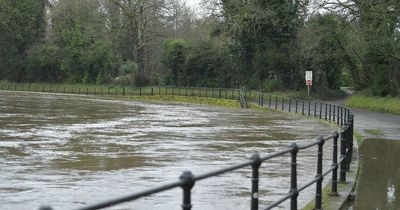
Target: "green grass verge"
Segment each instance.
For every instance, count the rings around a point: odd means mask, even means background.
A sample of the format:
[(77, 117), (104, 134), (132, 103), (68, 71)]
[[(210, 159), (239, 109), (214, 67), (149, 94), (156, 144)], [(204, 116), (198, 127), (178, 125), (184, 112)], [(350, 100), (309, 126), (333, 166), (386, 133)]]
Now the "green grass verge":
[(240, 108), (240, 104), (238, 100), (222, 99), (209, 98), (199, 97), (190, 97), (182, 96), (162, 95), (156, 95), (152, 96), (131, 96), (127, 98), (138, 100), (162, 101), (169, 101), (178, 102), (189, 103), (198, 104), (211, 105), (227, 107), (234, 108)]
[(362, 108), (377, 112), (385, 112), (395, 114), (400, 114), (400, 98), (392, 97), (377, 97), (357, 96), (353, 96), (347, 100), (345, 104), (350, 107)]

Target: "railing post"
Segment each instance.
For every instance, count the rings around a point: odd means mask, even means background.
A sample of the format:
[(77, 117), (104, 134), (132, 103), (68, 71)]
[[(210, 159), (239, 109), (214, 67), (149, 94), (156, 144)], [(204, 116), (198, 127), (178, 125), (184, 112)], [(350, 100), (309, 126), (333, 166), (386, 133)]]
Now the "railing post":
[(269, 109), (271, 106), (271, 97), (273, 96), (269, 95)]
[(343, 108), (341, 105), (341, 126), (343, 126), (344, 122), (344, 117)]
[(353, 149), (353, 140), (354, 122), (354, 115), (351, 115), (350, 119), (350, 123), (348, 133), (346, 134), (347, 136), (347, 145), (348, 149), (347, 160), (347, 168), (346, 166), (347, 171), (350, 171), (350, 164), (352, 159)]
[(329, 104), (329, 121), (331, 121), (332, 113), (332, 108), (331, 110), (332, 106), (333, 105)]
[(340, 106), (337, 106), (337, 125), (340, 125)]
[(298, 195), (297, 184), (297, 154), (299, 150), (299, 149), (296, 143), (294, 143), (290, 146), (292, 147), (291, 156), (291, 180), (290, 193), (292, 193), (290, 205), (290, 209), (293, 210), (297, 210), (297, 199)]
[(191, 210), (192, 205), (191, 202), (191, 190), (195, 183), (194, 175), (190, 171), (186, 171), (182, 173), (182, 174), (179, 178), (183, 183), (181, 187), (182, 187), (183, 191), (183, 198), (182, 209), (185, 210)]
[(333, 119), (333, 122), (337, 121), (336, 120), (336, 111), (335, 113), (336, 109), (335, 105), (333, 105), (333, 117), (332, 115)]
[(349, 126), (347, 123), (344, 128), (345, 129), (344, 132), (341, 133), (340, 138), (340, 158), (343, 159), (340, 164), (340, 182), (342, 183), (346, 183), (346, 134), (349, 127)]
[(319, 119), (322, 119), (322, 102), (320, 102), (320, 106), (319, 115)]
[(314, 113), (313, 117), (315, 118), (317, 114), (317, 102), (314, 102)]
[(251, 210), (258, 210), (259, 189), (259, 168), (261, 164), (261, 160), (259, 155), (260, 154), (256, 153), (250, 158), (254, 161), (252, 165), (252, 176), (251, 183), (252, 181), (251, 196)]
[(264, 93), (262, 93), (261, 96), (261, 106), (264, 106)]
[(333, 142), (333, 146), (332, 163), (332, 167), (334, 167), (333, 171), (332, 172), (331, 190), (330, 196), (336, 196), (338, 195), (337, 188), (337, 181), (338, 183), (337, 176), (338, 167), (337, 160), (338, 146), (337, 144), (339, 136), (338, 132), (336, 130), (333, 135), (334, 135)]
[(316, 188), (315, 207), (316, 210), (321, 210), (322, 208), (322, 184), (323, 178), (322, 174), (323, 160), (323, 146), (325, 142), (324, 138), (321, 136), (320, 136), (317, 141), (318, 141), (318, 145), (317, 172), (316, 178), (317, 178)]

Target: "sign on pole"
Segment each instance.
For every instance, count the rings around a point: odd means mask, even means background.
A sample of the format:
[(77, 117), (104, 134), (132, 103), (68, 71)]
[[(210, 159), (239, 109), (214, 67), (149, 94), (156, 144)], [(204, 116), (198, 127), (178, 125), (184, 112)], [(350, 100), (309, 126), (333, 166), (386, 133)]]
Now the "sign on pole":
[(312, 84), (313, 76), (312, 71), (306, 71), (305, 74), (305, 78), (308, 91), (308, 95), (310, 95), (310, 86), (312, 86)]

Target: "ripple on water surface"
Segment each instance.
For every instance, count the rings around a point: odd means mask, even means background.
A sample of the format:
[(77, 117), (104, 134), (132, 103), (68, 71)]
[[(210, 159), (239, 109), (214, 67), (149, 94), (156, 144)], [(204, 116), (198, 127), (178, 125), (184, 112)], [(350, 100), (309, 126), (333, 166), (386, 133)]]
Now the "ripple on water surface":
[[(285, 148), (293, 142), (306, 143), (311, 141), (320, 134), (329, 134), (332, 129), (313, 120), (276, 113), (263, 113), (245, 110), (172, 103), (154, 103), (125, 100), (112, 100), (83, 96), (4, 92), (0, 92), (0, 166), (2, 170), (0, 177), (0, 197), (1, 209), (29, 209), (43, 205), (51, 205), (57, 209), (69, 209), (138, 191), (164, 183), (177, 180), (182, 171), (189, 169), (198, 174), (235, 164), (247, 159), (255, 151), (265, 154)], [(250, 167), (199, 182), (193, 189), (193, 201), (194, 209), (247, 209), (249, 205), (250, 177)], [(272, 203), (289, 191), (289, 156), (272, 159), (261, 166), (260, 198), (262, 206)], [(130, 209), (178, 209), (181, 201), (181, 189), (175, 189), (170, 191), (144, 198), (120, 207)], [(299, 186), (315, 176), (315, 148), (299, 154)], [(300, 195), (298, 202), (302, 205), (313, 196), (313, 188)], [(286, 203), (281, 206), (282, 210), (288, 207)], [(327, 162), (330, 156), (327, 152)]]

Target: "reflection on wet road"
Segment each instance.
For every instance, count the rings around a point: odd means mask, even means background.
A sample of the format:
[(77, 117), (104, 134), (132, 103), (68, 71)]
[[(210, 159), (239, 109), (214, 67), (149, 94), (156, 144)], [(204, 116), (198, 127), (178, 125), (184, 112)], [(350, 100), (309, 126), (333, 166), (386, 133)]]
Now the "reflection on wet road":
[(399, 163), (400, 157), (400, 141), (366, 139), (360, 149), (362, 162), (356, 201), (354, 209), (357, 210), (371, 209), (388, 210), (396, 210), (400, 209), (400, 167)]
[[(7, 92), (0, 92), (0, 209), (34, 209), (42, 205), (50, 205), (57, 209), (69, 209), (138, 191), (177, 179), (182, 171), (190, 169), (197, 174), (238, 163), (251, 156), (251, 152), (258, 151), (263, 155), (283, 148), (294, 142), (303, 143), (309, 142), (319, 135), (331, 133), (332, 129), (313, 120), (290, 115), (184, 104), (129, 101), (81, 96)], [(249, 205), (250, 178), (250, 169), (242, 169), (235, 172), (199, 182), (193, 187), (193, 209), (247, 209)], [(289, 157), (281, 157), (261, 165), (260, 196), (262, 206), (272, 203), (289, 190)], [(123, 205), (117, 209), (179, 209), (181, 198), (181, 189), (175, 189)], [(299, 186), (315, 176), (316, 148), (298, 154)], [(299, 204), (303, 205), (312, 198), (314, 187), (299, 196)], [(329, 161), (330, 154), (326, 153), (326, 167), (330, 166)], [(285, 209), (286, 203), (280, 207)]]

